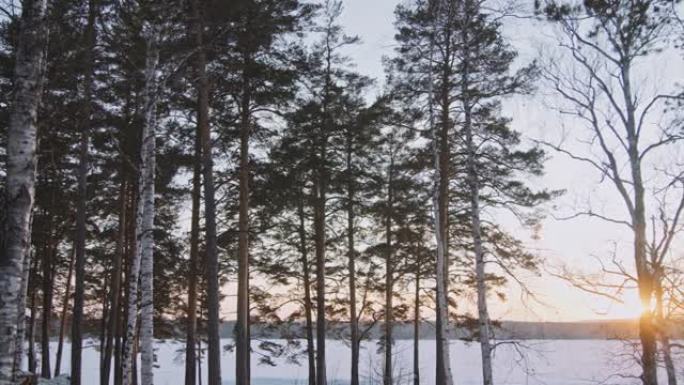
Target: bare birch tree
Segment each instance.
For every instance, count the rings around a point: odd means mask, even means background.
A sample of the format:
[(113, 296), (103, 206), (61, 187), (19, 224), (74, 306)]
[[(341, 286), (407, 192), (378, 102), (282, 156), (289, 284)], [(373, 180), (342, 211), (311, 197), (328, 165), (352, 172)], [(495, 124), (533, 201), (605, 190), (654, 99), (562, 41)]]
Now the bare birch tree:
[(594, 217), (625, 226), (633, 235), (633, 257), (639, 296), (643, 310), (639, 323), (639, 335), (641, 346), (642, 381), (644, 385), (657, 385), (657, 338), (654, 309), (656, 283), (655, 268), (648, 258), (648, 188), (653, 179), (645, 176), (646, 166), (658, 151), (683, 139), (679, 129), (672, 125), (659, 125), (655, 116), (666, 100), (678, 98), (675, 94), (661, 93), (648, 97), (639, 86), (635, 69), (642, 59), (660, 50), (672, 19), (671, 8), (659, 0), (626, 0), (611, 2), (587, 2), (582, 6), (575, 7), (550, 1), (545, 3), (545, 13), (559, 26), (562, 37), (560, 44), (572, 62), (570, 69), (551, 64), (544, 74), (550, 85), (568, 105), (561, 112), (575, 116), (588, 129), (589, 139), (583, 142), (590, 151), (588, 155), (558, 143), (546, 143), (556, 150), (595, 169), (603, 179), (610, 181), (624, 206), (626, 217), (613, 218), (590, 210), (579, 214)]

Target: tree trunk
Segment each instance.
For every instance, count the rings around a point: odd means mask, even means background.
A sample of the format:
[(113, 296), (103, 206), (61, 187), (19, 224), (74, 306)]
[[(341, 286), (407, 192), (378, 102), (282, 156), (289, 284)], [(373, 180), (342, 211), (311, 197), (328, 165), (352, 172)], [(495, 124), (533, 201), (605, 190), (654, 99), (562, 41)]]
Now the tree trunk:
[[(129, 213), (135, 213), (135, 218), (128, 221), (126, 260), (124, 266), (125, 277), (124, 286), (121, 291), (121, 298), (125, 299), (122, 310), (123, 314), (120, 320), (119, 330), (121, 334), (121, 341), (118, 354), (118, 365), (115, 359), (115, 368), (114, 379), (115, 385), (123, 385), (124, 378), (125, 374), (124, 370), (129, 371), (132, 364), (127, 358), (127, 353), (126, 348), (129, 344), (133, 344), (133, 340), (129, 338), (128, 321), (130, 319), (129, 310), (130, 299), (129, 298), (133, 270), (133, 266), (137, 251), (137, 243), (136, 236), (138, 223), (137, 222), (138, 211), (139, 204), (137, 183), (129, 187), (130, 189)], [(135, 276), (137, 282), (137, 271)], [(132, 308), (135, 312), (136, 307)], [(137, 288), (136, 290), (136, 299), (137, 297)], [(128, 366), (124, 365), (125, 362)]]
[(37, 309), (36, 298), (37, 300), (37, 283), (36, 285), (37, 278), (38, 262), (37, 258), (34, 258), (33, 266), (31, 269), (29, 284), (30, 290), (30, 312), (29, 321), (27, 327), (28, 358), (28, 371), (33, 374), (37, 374), (37, 363), (35, 349), (35, 329)]
[(88, 160), (89, 133), (92, 127), (92, 98), (94, 82), (93, 80), (95, 39), (96, 39), (95, 25), (97, 12), (96, 7), (96, 0), (88, 0), (88, 18), (86, 30), (86, 47), (83, 59), (84, 69), (84, 96), (81, 120), (81, 132), (78, 177), (78, 197), (76, 221), (76, 248), (75, 271), (75, 293), (72, 324), (71, 371), (71, 385), (81, 385), (82, 343), (82, 336), (81, 329), (83, 321), (85, 266), (86, 218)]
[(128, 285), (126, 284), (121, 286), (118, 294), (119, 310), (119, 315), (117, 321), (114, 348), (114, 385), (122, 385), (123, 381), (123, 373), (122, 369), (124, 337), (122, 334), (124, 327), (123, 323), (126, 318), (125, 313), (122, 317), (121, 307), (123, 302), (124, 295), (123, 293)]
[(202, 349), (201, 338), (197, 338), (197, 363), (198, 385), (202, 385)]
[[(315, 352), (313, 330), (313, 324), (311, 290), (310, 266), (307, 251), (304, 205), (303, 198), (298, 200), (298, 210), (299, 224), (298, 228), (300, 245), (300, 252), (302, 260), (304, 295), (304, 307), (306, 322), (305, 326), (307, 343), (308, 371), (308, 385), (316, 385), (316, 371)], [(303, 197), (303, 191), (300, 191), (300, 197)]]
[(325, 199), (325, 195), (322, 191), (320, 180), (314, 188), (316, 191), (314, 214), (314, 228), (316, 263), (316, 311), (317, 315), (316, 328), (316, 336), (317, 348), (316, 365), (317, 385), (327, 385), (326, 376), (325, 348), (326, 328), (325, 299)]
[(672, 356), (669, 335), (669, 326), (665, 318), (664, 312), (662, 279), (662, 268), (658, 268), (654, 270), (654, 289), (656, 308), (655, 307), (659, 338), (661, 346), (661, 351), (667, 375), (668, 385), (677, 385), (676, 372)]
[(53, 285), (54, 262), (56, 258), (56, 247), (53, 233), (48, 236), (48, 246), (45, 251), (43, 263), (43, 271), (42, 284), (43, 298), (41, 324), (41, 377), (48, 379), (51, 377), (50, 350), (50, 327), (52, 308), (53, 295), (54, 283)]
[(415, 281), (414, 306), (414, 316), (413, 355), (413, 385), (420, 385), (419, 345), (420, 341), (420, 319), (421, 321), (420, 312), (420, 267), (417, 263)]
[(156, 149), (157, 101), (158, 84), (156, 75), (159, 59), (159, 47), (160, 33), (155, 26), (148, 26), (148, 30), (144, 32), (146, 43), (145, 86), (144, 100), (145, 106), (145, 123), (143, 131), (141, 156), (143, 160), (141, 185), (142, 183), (141, 203), (143, 207), (143, 214), (139, 236), (140, 263), (141, 307), (140, 315), (141, 319), (140, 330), (141, 364), (141, 383), (147, 385), (153, 385), (154, 353), (153, 341), (154, 335), (154, 298), (153, 294), (154, 238)]
[[(467, 156), (467, 169), (470, 200), (471, 234), (475, 259), (478, 317), (478, 325), (484, 385), (493, 385), (492, 353), (490, 323), (487, 302), (487, 294), (484, 253), (480, 215), (479, 186), (477, 167), (477, 156), (473, 139), (471, 116), (471, 108), (467, 101), (464, 101), (464, 122), (463, 129), (465, 133)], [(465, 85), (464, 85), (464, 96), (468, 93)], [(465, 74), (463, 84), (467, 81)]]
[(140, 280), (140, 288), (141, 304), (140, 319), (141, 382), (146, 385), (152, 385), (154, 357), (153, 344), (153, 265), (155, 198), (155, 188), (156, 140), (155, 131), (156, 127), (157, 71), (159, 56), (158, 48), (159, 32), (152, 26), (147, 25), (143, 32), (146, 42), (145, 87), (143, 98), (145, 118), (143, 127), (141, 147), (141, 163), (139, 178), (139, 200), (136, 219), (136, 251), (131, 266), (129, 280), (127, 335), (123, 365), (123, 385), (132, 384), (134, 374), (130, 368), (135, 366), (135, 355), (133, 349), (135, 342), (137, 315), (138, 276)]
[(436, 384), (453, 385), (450, 363), (449, 338), (448, 281), (448, 262), (447, 258), (448, 252), (448, 200), (449, 164), (448, 129), (448, 108), (442, 107), (446, 118), (439, 135), (439, 139), (434, 138), (439, 144), (435, 144), (435, 183), (433, 195), (433, 207), (435, 220), (437, 252), (436, 275), (437, 286), (436, 345), (437, 349), (436, 360)]
[[(478, 316), (479, 338), (481, 350), (483, 377), (483, 384), (488, 385), (493, 385), (491, 333), (489, 316), (487, 302), (487, 295), (484, 254), (482, 243), (479, 209), (479, 202), (478, 189), (471, 190), (471, 228), (476, 264), (476, 277), (478, 312)], [(476, 176), (471, 175), (471, 179), (476, 179)]]
[[(114, 338), (117, 338), (118, 332), (120, 308), (119, 300), (120, 296), (121, 286), (122, 262), (124, 258), (125, 251), (127, 211), (127, 184), (125, 179), (123, 179), (120, 189), (120, 203), (119, 224), (117, 244), (117, 249), (114, 256), (110, 296), (110, 313), (107, 321), (105, 346), (102, 364), (101, 377), (100, 381), (101, 385), (109, 385)], [(125, 178), (123, 175), (124, 168), (122, 165), (122, 178)]]
[(85, 264), (86, 214), (87, 186), (87, 170), (88, 134), (83, 126), (83, 132), (81, 136), (80, 149), (80, 162), (78, 170), (78, 192), (79, 197), (77, 207), (76, 242), (75, 277), (75, 283), (74, 302), (71, 329), (71, 385), (81, 385), (82, 337), (81, 329), (83, 322), (84, 286)]
[(661, 348), (667, 376), (668, 385), (678, 385), (677, 376), (671, 349), (670, 341), (669, 336), (665, 335), (661, 337), (661, 342), (662, 346)]
[(17, 331), (20, 309), (26, 309), (22, 297), (22, 280), (24, 276), (24, 260), (29, 257), (31, 225), (30, 220), (34, 201), (36, 170), (37, 122), (37, 112), (42, 93), (42, 73), (44, 64), (47, 33), (45, 20), (46, 0), (25, 0), (23, 5), (14, 73), (14, 95), (7, 134), (5, 215), (2, 250), (0, 256), (0, 300), (5, 305), (0, 307), (0, 385), (8, 385), (13, 381)]
[(202, 95), (208, 95), (208, 90), (202, 89), (207, 86), (206, 73), (206, 61), (203, 40), (203, 20), (199, 0), (192, 1), (193, 35), (198, 51), (195, 65), (198, 77), (197, 119), (198, 123), (196, 133), (193, 172), (193, 179), (190, 242), (190, 252), (189, 261), (190, 267), (188, 285), (188, 301), (186, 335), (185, 380), (185, 385), (195, 385), (197, 376), (197, 356), (196, 352), (197, 344), (196, 338), (197, 330), (197, 288), (200, 269), (199, 261), (200, 206), (201, 202), (202, 144), (201, 138), (202, 132), (202, 125), (207, 124), (208, 116), (208, 102)]
[[(138, 321), (136, 332), (134, 336), (134, 344), (133, 357), (137, 357), (140, 350), (140, 324)], [(133, 385), (138, 385), (138, 363), (137, 359), (134, 359), (131, 366), (132, 370), (131, 377), (132, 378), (131, 383)]]
[(200, 202), (201, 188), (201, 142), (199, 129), (198, 128), (195, 146), (195, 154), (193, 174), (193, 186), (192, 195), (190, 249), (190, 257), (189, 262), (190, 266), (188, 288), (188, 299), (186, 341), (186, 350), (185, 385), (195, 385), (197, 374), (197, 356), (196, 352), (197, 344), (196, 338), (197, 330), (197, 289), (200, 270), (199, 261)]
[(31, 294), (30, 314), (27, 332), (28, 354), (28, 371), (33, 374), (37, 373), (37, 362), (35, 348), (35, 336), (37, 307), (36, 300), (37, 295), (35, 288)]
[[(317, 385), (327, 385), (326, 364), (326, 334), (327, 330), (325, 309), (325, 288), (326, 262), (325, 258), (326, 250), (326, 213), (328, 180), (327, 157), (328, 135), (333, 129), (333, 123), (329, 110), (331, 101), (332, 83), (332, 76), (333, 48), (328, 44), (326, 48), (326, 67), (324, 71), (325, 81), (323, 91), (321, 133), (316, 141), (317, 145), (314, 150), (319, 152), (316, 160), (318, 164), (316, 168), (313, 186), (314, 203), (314, 234), (316, 269), (316, 309), (317, 313), (316, 330), (317, 349), (316, 364)], [(326, 32), (328, 40), (332, 31), (329, 28)]]
[[(129, 342), (128, 337), (129, 303), (129, 293), (133, 263), (136, 257), (137, 249), (137, 241), (136, 237), (138, 224), (137, 218), (139, 207), (139, 178), (136, 177), (137, 170), (131, 164), (127, 168), (130, 172), (130, 176), (127, 174), (127, 217), (125, 233), (126, 240), (125, 245), (123, 267), (122, 272), (124, 276), (124, 281), (119, 294), (120, 298), (119, 301), (121, 308), (121, 316), (118, 321), (117, 331), (118, 333), (115, 346), (114, 385), (122, 385), (124, 376), (124, 363), (126, 360), (126, 347)], [(121, 141), (125, 143), (126, 135), (136, 138), (132, 141), (137, 148), (141, 145), (138, 143), (137, 135), (132, 135), (126, 131), (126, 127), (123, 127), (121, 135)], [(130, 100), (131, 94), (129, 93), (129, 98), (126, 104), (125, 112), (126, 122), (133, 118), (129, 113), (128, 104), (133, 102)], [(128, 365), (132, 365), (129, 360)]]
[(636, 121), (635, 114), (636, 108), (631, 87), (631, 63), (625, 61), (621, 68), (622, 89), (627, 113), (626, 123), (628, 152), (634, 193), (634, 207), (632, 215), (632, 227), (634, 231), (634, 254), (637, 273), (639, 296), (644, 310), (640, 318), (639, 329), (640, 339), (642, 346), (641, 362), (643, 371), (642, 376), (643, 385), (658, 385), (657, 374), (657, 339), (653, 315), (651, 311), (654, 291), (653, 273), (648, 265), (647, 254), (646, 220), (645, 207), (645, 194), (643, 180), (641, 172), (641, 156), (638, 145), (639, 138), (636, 129)]
[(356, 264), (355, 241), (355, 229), (354, 225), (355, 219), (354, 205), (355, 195), (355, 191), (352, 174), (353, 150), (353, 142), (352, 133), (348, 132), (346, 140), (346, 160), (347, 188), (347, 249), (349, 280), (350, 323), (351, 367), (351, 385), (359, 385), (359, 347), (360, 349), (358, 318), (357, 314), (356, 281)]
[[(432, 199), (437, 251), (436, 266), (436, 384), (453, 385), (453, 381), (450, 364), (449, 337), (448, 279), (448, 238), (448, 198), (449, 164), (450, 159), (448, 138), (449, 124), (449, 98), (448, 89), (444, 88), (440, 90), (442, 114), (441, 130), (435, 122), (434, 68), (431, 64), (429, 76), (429, 122), (433, 135), (432, 141), (434, 164), (434, 183)], [(437, 32), (436, 16), (439, 14), (440, 0), (431, 0), (429, 4), (434, 19), (433, 33)], [(449, 66), (445, 64), (442, 83), (448, 86), (449, 78)], [(431, 37), (430, 48), (431, 62), (434, 63), (434, 42)]]
[(477, 5), (473, 6), (466, 0), (462, 5), (462, 17), (466, 20), (461, 30), (462, 40), (467, 43), (462, 47), (461, 94), (464, 120), (462, 129), (465, 136), (466, 166), (470, 213), (470, 229), (475, 259), (475, 271), (477, 298), (479, 340), (481, 349), (481, 356), (483, 380), (483, 385), (493, 385), (491, 333), (487, 301), (487, 291), (485, 267), (485, 259), (482, 235), (479, 179), (478, 174), (476, 146), (473, 139), (474, 135), (472, 120), (472, 106), (470, 84), (470, 50), (475, 48), (470, 47), (469, 25), (472, 15), (477, 14)]
[(17, 332), (15, 340), (16, 350), (15, 350), (13, 366), (13, 373), (15, 373), (21, 369), (23, 361), (26, 332), (26, 326), (27, 322), (26, 315), (26, 299), (28, 294), (29, 282), (31, 274), (31, 258), (24, 258), (23, 265), (23, 275), (22, 279), (20, 297), (17, 316)]
[[(204, 111), (199, 115), (205, 117), (199, 124), (201, 132), (205, 211), (206, 243), (206, 279), (208, 287), (207, 303), (208, 311), (207, 321), (208, 347), (208, 385), (221, 385), (220, 355), (221, 351), (219, 330), (220, 324), (219, 312), (220, 308), (219, 297), (219, 268), (217, 247), (215, 190), (213, 174), (212, 144), (208, 116), (208, 105), (209, 99), (208, 86), (201, 86), (200, 91), (200, 111)], [(207, 81), (205, 76), (199, 81)], [(202, 55), (202, 50), (197, 54)]]
[(110, 273), (108, 277), (105, 271), (104, 274), (102, 296), (101, 300), (102, 302), (102, 310), (100, 319), (99, 352), (100, 364), (100, 368), (102, 368), (104, 364), (103, 364), (106, 347), (105, 344), (106, 344), (107, 326), (109, 315), (109, 303), (107, 293), (107, 287), (111, 286), (112, 273)]
[(56, 377), (61, 374), (61, 364), (63, 353), (64, 338), (67, 322), (66, 322), (68, 314), (71, 291), (70, 292), (75, 260), (75, 247), (71, 254), (71, 258), (70, 258), (65, 290), (60, 319), (59, 339), (56, 356), (54, 376)]
[[(392, 256), (393, 256), (392, 247), (392, 222), (393, 200), (393, 193), (394, 183), (393, 179), (394, 165), (394, 155), (390, 153), (390, 163), (388, 169), (387, 202), (385, 221), (386, 250), (385, 265), (385, 300), (384, 345), (384, 362), (383, 385), (393, 385), (393, 367), (392, 363), (393, 357), (392, 348), (393, 340), (392, 336), (393, 326), (393, 292), (394, 274)], [(392, 152), (393, 141), (390, 141), (390, 152)]]
[[(239, 180), (239, 231), (238, 254), (238, 302), (236, 326), (236, 385), (250, 385), (250, 365), (249, 310), (249, 176), (249, 143), (251, 127), (251, 120), (250, 106), (251, 102), (250, 83), (245, 69), (243, 69), (242, 82), (241, 109)], [(244, 55), (243, 65), (247, 67), (251, 61), (248, 55)]]

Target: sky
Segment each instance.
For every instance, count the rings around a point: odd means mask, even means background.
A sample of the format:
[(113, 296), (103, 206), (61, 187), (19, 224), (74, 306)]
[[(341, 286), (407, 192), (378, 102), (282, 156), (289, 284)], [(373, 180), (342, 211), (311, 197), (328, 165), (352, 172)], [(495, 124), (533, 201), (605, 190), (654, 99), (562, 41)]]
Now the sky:
[[(611, 186), (604, 182), (590, 169), (558, 153), (549, 153), (545, 176), (530, 181), (535, 187), (566, 190), (565, 194), (548, 206), (548, 216), (538, 234), (538, 238), (533, 238), (530, 230), (522, 228), (515, 220), (502, 216), (496, 218), (545, 260), (540, 277), (529, 274), (521, 276), (525, 285), (535, 293), (535, 297), (522, 296), (519, 286), (512, 284), (507, 289), (509, 300), (504, 304), (492, 302), (491, 311), (494, 318), (514, 320), (541, 321), (577, 321), (599, 319), (620, 319), (637, 317), (640, 311), (636, 294), (632, 292), (625, 293), (622, 304), (612, 303), (599, 297), (582, 293), (564, 281), (549, 274), (563, 266), (586, 273), (597, 272), (596, 258), (605, 258), (615, 252), (629, 264), (630, 234), (614, 224), (607, 224), (595, 219), (581, 218), (568, 221), (553, 218), (568, 215), (583, 206), (618, 216), (624, 213)], [(362, 44), (347, 49), (347, 53), (356, 65), (359, 72), (376, 79), (380, 91), (384, 78), (382, 56), (392, 55), (394, 46), (394, 9), (402, 0), (346, 0), (341, 21), (348, 35), (359, 35)], [(513, 127), (522, 133), (528, 146), (536, 139), (556, 142), (563, 137), (563, 132), (570, 132), (569, 146), (581, 146), (574, 137), (580, 128), (577, 122), (568, 119), (554, 109), (557, 99), (542, 83), (535, 96), (514, 97), (504, 102), (504, 114), (513, 119)], [(537, 59), (544, 61), (553, 60), (558, 46), (557, 35), (552, 27), (543, 22), (517, 18), (506, 18), (504, 22), (504, 36), (519, 52), (518, 65)], [(667, 52), (637, 68), (637, 76), (646, 86), (645, 92), (652, 92), (657, 84), (684, 84), (684, 64), (680, 53)], [(229, 297), (223, 307), (228, 318), (234, 309), (234, 297)], [(520, 10), (530, 14), (530, 8)], [(230, 285), (228, 289), (233, 294), (234, 288)]]

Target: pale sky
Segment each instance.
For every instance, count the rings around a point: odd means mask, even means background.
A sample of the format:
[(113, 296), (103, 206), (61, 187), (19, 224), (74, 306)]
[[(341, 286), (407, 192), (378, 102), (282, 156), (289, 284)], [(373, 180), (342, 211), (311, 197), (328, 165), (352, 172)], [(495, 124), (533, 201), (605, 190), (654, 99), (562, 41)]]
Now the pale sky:
[[(511, 218), (502, 218), (509, 229), (544, 257), (549, 269), (563, 264), (589, 273), (596, 270), (595, 256), (605, 257), (617, 247), (618, 253), (623, 253), (627, 265), (631, 267), (630, 240), (629, 233), (614, 225), (583, 217), (570, 221), (559, 221), (552, 218), (545, 220), (538, 241), (532, 239), (530, 230), (521, 230)], [(526, 283), (536, 294), (539, 301), (520, 301), (520, 292), (514, 284), (509, 289), (509, 302), (493, 305), (492, 311), (494, 318), (537, 321), (573, 321), (595, 319), (610, 319), (636, 317), (640, 311), (635, 293), (625, 295), (624, 304), (612, 304), (598, 297), (581, 293), (563, 281), (542, 272), (542, 277), (523, 277)], [(392, 55), (394, 43), (394, 8), (401, 0), (346, 0), (342, 22), (348, 34), (361, 36), (362, 44), (346, 51), (357, 65), (358, 71), (376, 79), (381, 86), (384, 77), (381, 59), (385, 55)], [(534, 180), (535, 186), (567, 190), (566, 195), (554, 202), (552, 211), (557, 216), (567, 215), (578, 207), (584, 207), (590, 203), (593, 209), (617, 215), (625, 213), (612, 187), (606, 183), (601, 184), (596, 172), (559, 154), (549, 152), (546, 175), (540, 180)], [(556, 98), (541, 84), (536, 97), (516, 97), (505, 102), (505, 114), (513, 119), (513, 126), (527, 138), (558, 141), (563, 129), (570, 132), (568, 141), (572, 147), (577, 123), (563, 117), (549, 106), (556, 104)], [(524, 19), (510, 18), (505, 20), (504, 35), (520, 52), (519, 63), (526, 63), (540, 57), (540, 51), (549, 59), (557, 47), (554, 29), (545, 23)], [(684, 63), (681, 55), (669, 52), (638, 69), (638, 77), (647, 85), (684, 84)], [(234, 301), (229, 297), (223, 305), (225, 318), (233, 318)], [(231, 284), (229, 291), (234, 292)]]

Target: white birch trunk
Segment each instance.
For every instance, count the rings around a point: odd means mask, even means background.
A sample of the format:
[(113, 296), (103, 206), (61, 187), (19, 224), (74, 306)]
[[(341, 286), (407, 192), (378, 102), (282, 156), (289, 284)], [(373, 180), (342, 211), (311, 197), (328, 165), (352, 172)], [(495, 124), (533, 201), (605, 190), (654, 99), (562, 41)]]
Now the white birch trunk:
[(3, 225), (3, 242), (0, 258), (0, 385), (7, 385), (13, 382), (18, 321), (23, 322), (23, 317), (19, 318), (20, 309), (25, 309), (25, 296), (22, 297), (25, 265), (25, 259), (29, 258), (31, 221), (31, 214), (34, 202), (36, 164), (37, 130), (37, 112), (42, 92), (42, 72), (44, 64), (47, 35), (44, 18), (46, 9), (46, 0), (28, 0), (23, 2), (22, 17), (16, 59), (14, 78), (14, 95), (8, 130), (5, 221)]
[[(477, 164), (476, 146), (473, 141), (472, 104), (469, 98), (470, 55), (468, 45), (470, 41), (469, 30), (465, 22), (462, 29), (462, 37), (466, 50), (463, 54), (461, 91), (463, 99), (463, 114), (464, 118), (463, 127), (465, 138), (467, 157), (466, 161), (468, 185), (470, 202), (471, 235), (475, 257), (475, 270), (478, 316), (478, 328), (481, 354), (483, 385), (493, 385), (492, 348), (491, 340), (492, 336), (487, 301), (487, 293), (485, 265), (485, 255), (482, 238), (481, 213), (479, 196), (480, 192)], [(478, 14), (477, 4), (473, 6), (466, 0), (461, 3), (462, 17), (467, 20)]]
[(22, 279), (20, 297), (18, 302), (17, 317), (17, 331), (15, 339), (15, 348), (13, 368), (14, 373), (17, 373), (22, 367), (23, 359), (25, 350), (24, 347), (25, 346), (24, 342), (26, 334), (26, 301), (28, 290), (28, 284), (30, 272), (30, 258), (24, 258), (23, 267), (24, 270)]
[(476, 286), (477, 290), (478, 324), (479, 338), (481, 349), (483, 380), (483, 385), (493, 385), (492, 355), (491, 334), (490, 322), (487, 303), (487, 289), (486, 284), (484, 250), (482, 239), (482, 232), (480, 216), (479, 185), (476, 163), (476, 156), (473, 141), (472, 126), (470, 120), (470, 108), (466, 105), (465, 112), (466, 117), (464, 127), (468, 155), (467, 162), (471, 217), (471, 233), (475, 258)]
[(153, 237), (155, 208), (155, 191), (154, 187), (156, 159), (155, 154), (156, 103), (157, 83), (157, 69), (159, 57), (158, 48), (159, 32), (152, 27), (147, 25), (144, 32), (147, 47), (145, 71), (145, 88), (143, 97), (145, 116), (143, 128), (141, 148), (141, 164), (139, 176), (139, 202), (136, 215), (136, 231), (137, 245), (133, 263), (132, 262), (129, 283), (127, 334), (123, 365), (123, 385), (131, 385), (132, 377), (132, 363), (135, 358), (133, 352), (137, 318), (138, 276), (140, 279), (141, 313), (140, 337), (141, 363), (141, 384), (148, 385), (153, 385), (153, 370), (154, 362), (153, 339), (153, 314), (154, 310), (153, 295), (153, 257), (154, 241)]

